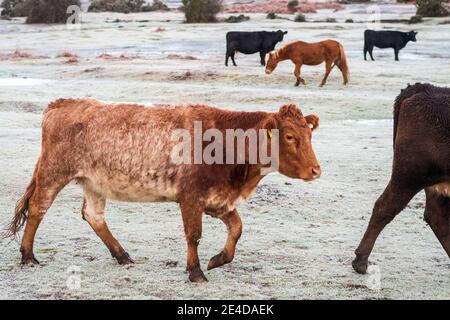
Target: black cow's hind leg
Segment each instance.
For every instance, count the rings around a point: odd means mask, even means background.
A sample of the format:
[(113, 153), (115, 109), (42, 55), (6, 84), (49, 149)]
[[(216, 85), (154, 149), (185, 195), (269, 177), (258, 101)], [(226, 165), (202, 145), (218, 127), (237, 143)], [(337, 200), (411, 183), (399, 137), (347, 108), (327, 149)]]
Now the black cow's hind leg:
[(230, 56), (231, 56), (231, 59), (234, 66), (238, 66), (237, 65), (235, 61), (235, 55), (236, 51), (233, 51)]
[(367, 61), (368, 46), (366, 42), (364, 45), (364, 60)]
[(226, 53), (225, 66), (228, 66), (229, 57), (230, 57), (229, 53), (228, 52)]
[(395, 48), (394, 47), (395, 59), (397, 61), (399, 61), (399, 49)]
[(372, 61), (376, 61), (375, 60), (373, 56), (373, 48), (375, 47), (371, 46), (369, 48), (369, 53)]
[(441, 195), (434, 192), (433, 190), (427, 189), (426, 192), (426, 206), (425, 213), (424, 217), (426, 222), (428, 223), (438, 239), (449, 257), (450, 257), (450, 198)]
[(402, 211), (413, 197), (419, 190), (413, 190), (408, 187), (408, 184), (404, 184), (392, 183), (398, 179), (393, 178), (386, 188), (384, 192), (376, 202), (373, 211), (368, 227), (358, 247), (355, 252), (356, 256), (352, 264), (355, 271), (359, 273), (366, 273), (368, 266), (368, 259), (370, 254), (379, 235), (386, 225), (392, 221), (396, 215)]

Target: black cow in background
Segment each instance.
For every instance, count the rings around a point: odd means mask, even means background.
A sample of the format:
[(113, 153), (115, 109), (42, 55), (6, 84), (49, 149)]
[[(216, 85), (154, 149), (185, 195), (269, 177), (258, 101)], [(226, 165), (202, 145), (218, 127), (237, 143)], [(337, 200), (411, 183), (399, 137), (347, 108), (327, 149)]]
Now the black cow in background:
[(258, 32), (228, 32), (226, 35), (227, 44), (225, 65), (228, 66), (228, 61), (230, 56), (234, 66), (237, 66), (235, 62), (235, 53), (238, 52), (245, 54), (253, 54), (259, 51), (261, 60), (261, 65), (265, 67), (265, 58), (266, 54), (274, 50), (277, 43), (283, 41), (283, 36), (289, 32), (279, 30), (275, 32), (260, 31)]
[(367, 52), (369, 52), (372, 61), (374, 61), (373, 54), (372, 54), (374, 46), (380, 48), (393, 48), (395, 52), (395, 60), (399, 62), (399, 51), (404, 48), (409, 41), (416, 42), (416, 38), (417, 32), (413, 31), (408, 32), (390, 31), (383, 31), (365, 30), (364, 37), (365, 42), (364, 45), (364, 59), (367, 60)]

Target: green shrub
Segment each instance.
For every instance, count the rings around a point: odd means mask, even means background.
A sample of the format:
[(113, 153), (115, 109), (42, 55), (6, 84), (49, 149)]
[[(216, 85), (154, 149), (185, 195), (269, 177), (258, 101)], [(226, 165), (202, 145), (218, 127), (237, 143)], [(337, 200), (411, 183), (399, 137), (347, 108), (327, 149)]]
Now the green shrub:
[(334, 18), (326, 18), (325, 22), (330, 23), (335, 23), (338, 21)]
[(215, 22), (217, 21), (216, 16), (222, 9), (222, 0), (182, 0), (182, 10), (184, 11), (187, 24), (188, 23)]
[(168, 6), (160, 0), (154, 0), (152, 4), (147, 4), (141, 7), (143, 12), (158, 11), (168, 11), (170, 10)]
[(337, 2), (341, 4), (345, 4), (360, 3), (364, 3), (371, 2), (371, 0), (338, 0)]
[(273, 19), (271, 20), (278, 18), (278, 16), (273, 12), (269, 12), (266, 17), (266, 19)]
[(144, 0), (93, 0), (89, 6), (88, 11), (93, 12), (117, 12), (124, 13), (137, 12), (141, 12), (144, 4)]
[(414, 15), (416, 16), (412, 16), (410, 19), (410, 24), (414, 24), (423, 22), (423, 17), (420, 15)]
[(25, 0), (3, 0), (0, 6), (0, 7), (4, 8), (3, 9), (1, 13), (2, 16), (19, 17), (23, 17), (27, 15), (27, 13), (25, 9)]
[(24, 10), (26, 11), (27, 15), (26, 23), (44, 23), (48, 24), (55, 23), (66, 23), (68, 18), (73, 14), (71, 13), (67, 13), (67, 8), (72, 5), (81, 6), (80, 0), (26, 0), (24, 6)]
[(304, 14), (300, 13), (299, 13), (295, 16), (294, 21), (297, 22), (305, 22), (306, 20), (306, 18)]
[(298, 0), (290, 0), (287, 5), (287, 6), (289, 10), (289, 11), (294, 12), (295, 12), (297, 7), (299, 4)]
[(237, 16), (232, 15), (225, 19), (224, 22), (231, 23), (237, 23), (250, 20), (250, 17), (242, 14), (241, 14)]
[(354, 23), (354, 20), (350, 18), (348, 19), (346, 19), (345, 23)]
[(417, 0), (416, 3), (417, 10), (416, 15), (420, 15), (424, 17), (440, 17), (447, 16), (449, 13), (447, 9), (443, 7), (444, 0)]

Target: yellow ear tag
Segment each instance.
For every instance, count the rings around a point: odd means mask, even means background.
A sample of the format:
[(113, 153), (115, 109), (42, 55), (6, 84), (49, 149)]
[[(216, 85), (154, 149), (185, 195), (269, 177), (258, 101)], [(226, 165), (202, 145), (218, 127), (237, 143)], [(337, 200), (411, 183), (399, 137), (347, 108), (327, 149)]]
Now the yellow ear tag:
[(272, 139), (272, 131), (271, 130), (267, 130), (269, 131), (267, 132), (270, 139), (271, 137)]

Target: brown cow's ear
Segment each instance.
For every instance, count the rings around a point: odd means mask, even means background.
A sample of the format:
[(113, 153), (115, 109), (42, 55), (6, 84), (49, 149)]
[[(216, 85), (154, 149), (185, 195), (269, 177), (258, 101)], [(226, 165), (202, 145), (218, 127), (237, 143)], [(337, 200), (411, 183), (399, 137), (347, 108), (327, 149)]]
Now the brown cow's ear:
[(319, 117), (316, 115), (312, 114), (305, 117), (305, 119), (308, 124), (308, 125), (311, 129), (313, 131), (319, 127)]

